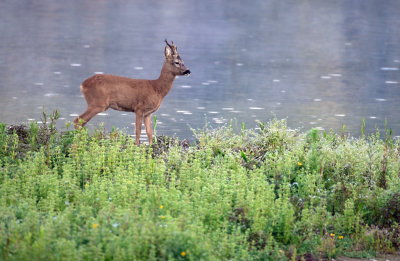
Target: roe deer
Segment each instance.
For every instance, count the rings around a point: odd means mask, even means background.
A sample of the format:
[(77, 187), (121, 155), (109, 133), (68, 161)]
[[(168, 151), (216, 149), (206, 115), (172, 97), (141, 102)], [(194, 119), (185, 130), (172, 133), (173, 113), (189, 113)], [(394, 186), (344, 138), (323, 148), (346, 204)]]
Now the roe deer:
[(177, 47), (174, 43), (170, 44), (165, 40), (166, 44), (165, 49), (165, 60), (159, 78), (154, 80), (138, 79), (134, 79), (111, 75), (97, 74), (85, 80), (80, 87), (82, 93), (87, 103), (88, 107), (84, 113), (79, 116), (74, 120), (75, 128), (83, 126), (93, 117), (97, 114), (111, 108), (116, 110), (134, 112), (136, 115), (135, 125), (136, 129), (136, 145), (140, 145), (140, 137), (143, 120), (144, 122), (149, 142), (151, 145), (153, 132), (151, 124), (151, 116), (160, 106), (162, 101), (172, 87), (174, 79), (178, 75), (189, 75), (190, 71), (184, 64), (177, 51)]

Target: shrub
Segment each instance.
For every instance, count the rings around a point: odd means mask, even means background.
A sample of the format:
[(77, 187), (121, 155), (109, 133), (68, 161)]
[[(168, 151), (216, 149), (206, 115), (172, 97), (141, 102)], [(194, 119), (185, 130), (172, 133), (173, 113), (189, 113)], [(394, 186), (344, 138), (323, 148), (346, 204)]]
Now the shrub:
[(288, 129), (285, 121), (273, 120), (265, 124), (261, 123), (259, 130), (242, 130), (237, 134), (229, 125), (215, 130), (206, 128), (195, 133), (198, 142), (193, 144), (173, 138), (158, 137), (155, 144), (137, 147), (129, 136), (117, 131), (106, 133), (100, 129), (91, 134), (84, 129), (59, 133), (48, 120), (44, 125), (33, 124), (29, 127), (8, 127), (0, 123), (0, 258), (6, 260), (44, 259), (75, 260), (145, 260), (149, 259), (166, 260), (280, 260), (334, 257), (341, 254), (365, 253), (369, 251), (392, 251), (399, 247), (399, 198), (400, 148), (399, 141), (386, 136), (384, 141), (377, 133), (359, 138), (352, 138), (330, 132), (322, 133), (314, 129), (306, 133)]

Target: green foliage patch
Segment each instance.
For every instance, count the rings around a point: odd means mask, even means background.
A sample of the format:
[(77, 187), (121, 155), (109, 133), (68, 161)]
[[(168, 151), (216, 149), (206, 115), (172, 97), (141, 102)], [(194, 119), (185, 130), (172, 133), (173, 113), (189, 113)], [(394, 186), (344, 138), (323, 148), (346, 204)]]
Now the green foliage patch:
[(106, 134), (102, 129), (90, 134), (84, 129), (62, 132), (56, 131), (54, 123), (58, 115), (53, 115), (41, 125), (33, 124), (29, 127), (0, 125), (0, 260), (292, 260), (328, 258), (344, 255), (372, 255), (379, 252), (394, 252), (400, 248), (400, 143), (385, 130), (383, 138), (378, 131), (373, 135), (351, 138), (343, 134), (327, 133), (313, 129), (305, 133), (288, 129), (284, 120), (275, 120), (263, 124), (256, 130), (243, 129), (236, 134), (230, 126), (195, 131), (197, 142), (193, 144), (160, 136), (153, 145), (135, 146), (133, 138), (116, 131)]

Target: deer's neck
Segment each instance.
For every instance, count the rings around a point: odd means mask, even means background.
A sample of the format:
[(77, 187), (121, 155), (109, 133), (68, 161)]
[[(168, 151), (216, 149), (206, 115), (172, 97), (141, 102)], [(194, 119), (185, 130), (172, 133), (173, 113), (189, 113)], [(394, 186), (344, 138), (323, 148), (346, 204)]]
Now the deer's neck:
[(169, 70), (168, 69), (167, 63), (165, 60), (162, 68), (161, 73), (158, 79), (152, 81), (152, 84), (157, 92), (158, 93), (163, 97), (164, 97), (168, 94), (172, 87), (173, 83), (175, 79), (175, 75)]

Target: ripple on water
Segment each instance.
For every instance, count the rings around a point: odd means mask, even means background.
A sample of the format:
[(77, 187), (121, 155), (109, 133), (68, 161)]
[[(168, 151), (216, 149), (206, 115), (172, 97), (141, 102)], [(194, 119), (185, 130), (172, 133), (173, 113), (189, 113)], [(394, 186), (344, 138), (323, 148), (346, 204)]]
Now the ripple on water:
[(395, 67), (381, 67), (380, 69), (384, 71), (396, 71), (400, 69), (396, 67)]
[(137, 70), (142, 70), (145, 68), (140, 66), (135, 66), (134, 69)]
[(333, 116), (340, 117), (345, 117), (347, 115), (343, 114), (336, 114)]
[(386, 84), (398, 84), (398, 82), (396, 81), (385, 81)]
[(179, 87), (187, 89), (192, 88), (192, 86), (188, 85), (182, 85)]
[(79, 67), (82, 65), (78, 63), (71, 63), (73, 64), (69, 64), (73, 67)]
[(314, 100), (312, 101), (319, 102), (323, 100), (319, 98), (315, 98), (316, 99), (312, 99)]
[(212, 118), (214, 122), (218, 124), (222, 124), (225, 123), (226, 120), (223, 118)]
[(370, 119), (376, 119), (378, 117), (374, 116), (369, 116)]
[(262, 110), (265, 108), (257, 107), (249, 107), (250, 110)]
[(193, 114), (189, 111), (183, 110), (178, 110), (175, 112), (180, 113), (186, 115), (190, 115)]
[(202, 82), (202, 85), (207, 86), (211, 84), (208, 82)]
[(110, 115), (107, 113), (99, 113), (96, 115), (105, 116)]
[(228, 107), (226, 107), (224, 108), (221, 109), (224, 110), (230, 111), (234, 110), (234, 108)]
[(325, 76), (320, 76), (321, 79), (331, 79), (331, 76), (329, 76), (323, 75)]
[(104, 72), (103, 72), (97, 71), (99, 72), (94, 72), (94, 74), (104, 74)]
[(72, 113), (70, 114), (69, 115), (69, 116), (74, 117), (80, 116), (78, 115), (80, 114)]
[(60, 94), (54, 93), (47, 93), (43, 95), (46, 97), (58, 96)]
[(387, 99), (381, 98), (377, 98), (374, 100), (378, 101), (382, 101), (380, 102), (387, 101)]

